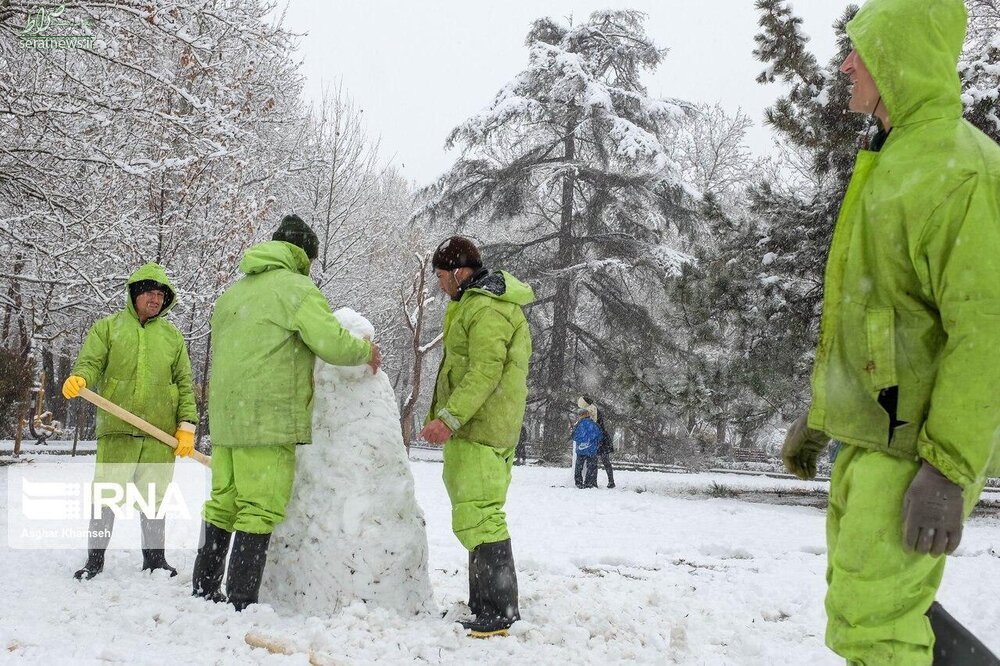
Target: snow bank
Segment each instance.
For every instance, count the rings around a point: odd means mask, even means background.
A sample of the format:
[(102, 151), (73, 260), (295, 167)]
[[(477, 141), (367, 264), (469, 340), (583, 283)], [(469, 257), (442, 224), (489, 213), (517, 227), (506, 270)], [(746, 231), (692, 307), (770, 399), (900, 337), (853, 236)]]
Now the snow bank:
[[(312, 651), (318, 663), (359, 664), (676, 664), (680, 666), (768, 666), (790, 664), (842, 666), (844, 662), (823, 646), (826, 555), (824, 511), (812, 507), (780, 506), (705, 496), (712, 484), (750, 483), (728, 474), (685, 475), (623, 470), (616, 472), (617, 489), (576, 490), (566, 468), (515, 466), (506, 509), (517, 561), (522, 620), (513, 626), (510, 638), (482, 641), (467, 638), (461, 626), (434, 615), (407, 615), (357, 601), (319, 615), (278, 613), (265, 601), (238, 614), (229, 606), (190, 597), (194, 549), (168, 550), (167, 558), (181, 572), (176, 578), (141, 573), (137, 539), (130, 550), (109, 550), (106, 571), (86, 584), (71, 577), (86, 557), (82, 550), (39, 551), (0, 547), (0, 567), (7, 573), (0, 636), (0, 663), (33, 664), (75, 663), (182, 664), (222, 666), (306, 664)], [(948, 560), (938, 600), (999, 654), (1000, 596), (990, 593), (990, 581), (1000, 580), (1000, 518), (991, 513), (969, 519), (960, 548)], [(450, 529), (450, 505), (441, 478), (441, 462), (413, 462), (418, 501), (427, 513), (431, 572), (436, 600), (444, 609), (467, 598), (467, 555)], [(244, 637), (249, 633), (273, 639), (297, 654), (287, 658), (249, 647)], [(0, 473), (0, 535), (9, 531), (8, 478)], [(705, 485), (698, 496), (669, 487), (696, 479)], [(63, 456), (39, 456), (31, 465), (75, 465)], [(330, 567), (343, 553), (331, 550)]]

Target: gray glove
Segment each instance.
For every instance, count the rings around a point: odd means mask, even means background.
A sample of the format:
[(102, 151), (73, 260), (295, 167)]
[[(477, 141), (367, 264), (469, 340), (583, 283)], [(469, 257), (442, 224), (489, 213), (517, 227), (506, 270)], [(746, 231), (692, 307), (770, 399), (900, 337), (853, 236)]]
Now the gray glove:
[(904, 542), (908, 548), (917, 552), (939, 556), (944, 553), (951, 554), (959, 545), (963, 529), (963, 503), (962, 488), (948, 479), (930, 464), (924, 461), (904, 496), (903, 509)]
[(806, 480), (816, 477), (816, 460), (831, 439), (823, 432), (809, 428), (807, 424), (808, 414), (803, 414), (792, 425), (787, 432), (782, 451), (782, 457), (785, 467), (798, 478)]

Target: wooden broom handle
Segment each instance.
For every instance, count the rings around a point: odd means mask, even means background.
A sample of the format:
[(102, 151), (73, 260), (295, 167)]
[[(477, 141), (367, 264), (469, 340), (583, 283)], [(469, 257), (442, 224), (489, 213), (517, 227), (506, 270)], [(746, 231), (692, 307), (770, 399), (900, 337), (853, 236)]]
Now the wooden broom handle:
[[(98, 407), (140, 429), (171, 448), (176, 449), (178, 443), (176, 438), (116, 404), (106, 399), (88, 388), (82, 388), (78, 395)], [(194, 449), (190, 457), (207, 467), (211, 467), (211, 458)]]

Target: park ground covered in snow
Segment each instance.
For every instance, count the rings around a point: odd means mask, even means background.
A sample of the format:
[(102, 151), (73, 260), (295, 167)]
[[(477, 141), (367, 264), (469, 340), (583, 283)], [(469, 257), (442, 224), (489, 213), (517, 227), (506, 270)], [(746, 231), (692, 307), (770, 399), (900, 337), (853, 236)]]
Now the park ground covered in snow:
[[(189, 596), (194, 550), (168, 550), (168, 560), (181, 571), (177, 578), (141, 573), (139, 546), (109, 551), (105, 572), (89, 583), (74, 580), (71, 573), (85, 562), (82, 547), (77, 550), (31, 550), (11, 548), (8, 538), (8, 472), (24, 465), (71, 465), (66, 456), (31, 456), (34, 460), (0, 468), (4, 544), (0, 556), (4, 596), (0, 617), (0, 660), (22, 663), (269, 664), (457, 663), (837, 664), (842, 662), (823, 646), (825, 545), (822, 500), (825, 483), (717, 474), (674, 474), (617, 471), (617, 489), (576, 490), (569, 469), (516, 467), (507, 507), (519, 577), (522, 618), (507, 638), (476, 640), (436, 614), (410, 617), (356, 603), (330, 615), (280, 614), (265, 603), (239, 613)], [(999, 653), (1000, 599), (994, 583), (1000, 579), (1000, 495), (992, 494), (994, 509), (977, 513), (969, 522), (960, 548), (950, 559), (939, 601)], [(444, 613), (466, 598), (466, 555), (450, 531), (450, 507), (442, 484), (439, 452), (413, 451), (412, 463), (417, 499), (426, 516), (431, 580), (436, 604)], [(292, 654), (281, 655), (248, 645), (247, 636)]]

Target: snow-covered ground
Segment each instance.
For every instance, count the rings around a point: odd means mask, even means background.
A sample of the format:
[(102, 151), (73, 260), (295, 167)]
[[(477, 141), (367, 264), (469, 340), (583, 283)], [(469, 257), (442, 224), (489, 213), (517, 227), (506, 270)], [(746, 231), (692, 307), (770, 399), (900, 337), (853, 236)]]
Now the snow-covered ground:
[[(168, 559), (182, 572), (176, 579), (140, 573), (139, 550), (110, 550), (105, 572), (91, 582), (74, 581), (71, 573), (85, 561), (83, 551), (12, 550), (7, 544), (7, 511), (0, 511), (5, 545), (0, 553), (4, 597), (0, 610), (0, 662), (34, 663), (227, 664), (297, 664), (316, 663), (511, 663), (842, 664), (822, 643), (825, 552), (822, 510), (810, 506), (778, 505), (710, 495), (782, 489), (807, 493), (822, 484), (738, 476), (618, 472), (618, 489), (576, 490), (567, 469), (517, 467), (507, 506), (520, 584), (522, 622), (516, 624), (509, 639), (469, 640), (460, 627), (436, 616), (408, 617), (356, 603), (331, 616), (280, 615), (264, 603), (241, 613), (189, 597), (194, 551), (168, 551)], [(999, 653), (1000, 595), (983, 591), (1000, 579), (1000, 522), (995, 513), (972, 518), (958, 552), (950, 560), (939, 600)], [(437, 604), (445, 611), (466, 597), (466, 554), (450, 532), (450, 513), (439, 461), (413, 460), (417, 499), (426, 514), (431, 578)], [(296, 654), (281, 656), (247, 645), (247, 634)], [(37, 456), (32, 464), (70, 464), (64, 456)], [(7, 503), (7, 467), (0, 469), (0, 502)], [(434, 458), (433, 452), (414, 452), (414, 458)]]

